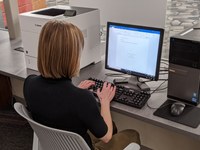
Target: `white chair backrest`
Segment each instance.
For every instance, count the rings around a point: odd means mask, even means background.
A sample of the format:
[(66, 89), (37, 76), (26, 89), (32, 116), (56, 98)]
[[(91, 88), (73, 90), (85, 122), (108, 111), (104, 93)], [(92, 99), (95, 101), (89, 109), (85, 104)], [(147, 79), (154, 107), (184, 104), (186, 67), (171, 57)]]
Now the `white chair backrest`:
[(23, 104), (17, 102), (17, 103), (14, 104), (14, 107), (17, 113), (27, 120), (37, 136), (39, 140), (40, 149), (43, 150), (90, 150), (89, 146), (87, 144), (83, 138), (79, 135), (75, 133), (67, 131), (57, 129), (49, 127), (46, 126), (36, 122), (31, 118), (31, 116)]
[[(90, 150), (89, 146), (87, 144), (83, 138), (79, 135), (75, 133), (67, 131), (57, 129), (49, 127), (46, 126), (36, 122), (33, 120), (30, 114), (24, 105), (18, 102), (14, 104), (14, 108), (18, 114), (27, 120), (37, 136), (39, 140), (39, 150)], [(136, 143), (131, 143), (123, 150), (140, 150), (140, 146)]]

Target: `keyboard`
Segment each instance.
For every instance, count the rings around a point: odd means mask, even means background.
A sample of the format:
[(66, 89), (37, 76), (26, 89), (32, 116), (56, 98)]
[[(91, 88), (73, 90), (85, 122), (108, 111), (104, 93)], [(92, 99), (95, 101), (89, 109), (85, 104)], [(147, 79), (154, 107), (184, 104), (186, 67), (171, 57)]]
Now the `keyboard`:
[[(127, 105), (133, 107), (138, 108), (142, 108), (146, 103), (150, 97), (151, 96), (148, 92), (142, 91), (140, 91), (132, 89), (119, 85), (115, 85), (116, 87), (116, 92), (114, 97), (113, 100), (114, 101)], [(97, 79), (93, 78), (89, 78), (89, 80), (95, 81), (95, 85), (90, 87), (89, 89), (91, 89), (94, 93), (96, 92), (98, 88), (102, 89), (104, 82), (104, 81)], [(110, 83), (113, 85), (115, 84)], [(93, 95), (97, 96), (96, 94)]]

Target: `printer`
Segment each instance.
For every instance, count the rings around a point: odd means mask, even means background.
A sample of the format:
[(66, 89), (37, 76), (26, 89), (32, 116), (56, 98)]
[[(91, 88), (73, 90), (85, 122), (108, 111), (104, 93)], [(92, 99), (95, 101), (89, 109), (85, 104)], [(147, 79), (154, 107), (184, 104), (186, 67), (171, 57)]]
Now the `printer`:
[(169, 64), (168, 86), (168, 91), (167, 96), (174, 99), (183, 101), (196, 105), (200, 102), (200, 25), (198, 24), (170, 38)]
[(84, 48), (82, 52), (80, 64), (80, 68), (82, 68), (92, 63), (96, 63), (100, 61), (101, 60), (100, 43), (100, 14), (99, 9), (68, 6), (57, 5), (59, 6), (55, 6), (33, 11), (20, 14), (19, 17), (21, 29), (22, 41), (24, 49), (25, 55), (26, 64), (27, 68), (35, 70), (39, 70), (37, 68), (37, 57), (38, 43), (40, 32), (44, 24), (50, 20), (61, 20), (72, 23), (73, 24), (77, 26), (82, 32), (84, 36), (84, 44), (85, 42)]

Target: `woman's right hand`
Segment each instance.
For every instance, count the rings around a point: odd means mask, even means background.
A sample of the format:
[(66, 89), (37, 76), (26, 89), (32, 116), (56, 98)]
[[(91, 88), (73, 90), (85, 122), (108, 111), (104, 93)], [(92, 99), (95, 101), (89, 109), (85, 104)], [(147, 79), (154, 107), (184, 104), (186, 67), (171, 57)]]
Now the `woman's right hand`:
[(112, 100), (115, 94), (116, 88), (116, 86), (112, 86), (110, 83), (104, 82), (104, 84), (102, 89), (101, 92), (99, 88), (97, 91), (97, 94), (100, 100), (100, 103), (103, 104), (105, 103), (110, 104), (110, 103)]
[(103, 85), (103, 87), (101, 91), (100, 90), (100, 89), (97, 90), (97, 94), (100, 100), (101, 108), (101, 115), (103, 118), (108, 128), (108, 130), (105, 136), (101, 138), (102, 141), (106, 143), (109, 142), (112, 137), (113, 131), (112, 119), (110, 109), (110, 103), (112, 100), (115, 94), (116, 88), (116, 86), (113, 86), (109, 83), (105, 82)]

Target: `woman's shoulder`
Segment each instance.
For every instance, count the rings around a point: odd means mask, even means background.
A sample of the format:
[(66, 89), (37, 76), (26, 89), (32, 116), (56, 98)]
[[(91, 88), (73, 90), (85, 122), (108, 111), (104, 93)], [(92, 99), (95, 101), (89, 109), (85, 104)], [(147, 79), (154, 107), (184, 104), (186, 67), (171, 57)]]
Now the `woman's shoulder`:
[(24, 82), (24, 86), (29, 85), (30, 83), (34, 83), (31, 81), (33, 81), (39, 77), (40, 76), (34, 75), (31, 75), (27, 76), (27, 77)]
[(39, 76), (36, 76), (38, 75), (33, 74), (29, 75), (28, 75), (26, 79), (31, 79)]
[(25, 80), (25, 82), (28, 82), (37, 77), (39, 76), (33, 74), (28, 76), (27, 76)]
[(23, 91), (24, 89), (24, 91), (25, 96), (27, 92), (30, 87), (31, 84), (32, 86), (31, 82), (33, 78), (38, 77), (35, 75), (31, 75), (27, 76), (27, 77), (24, 82)]

